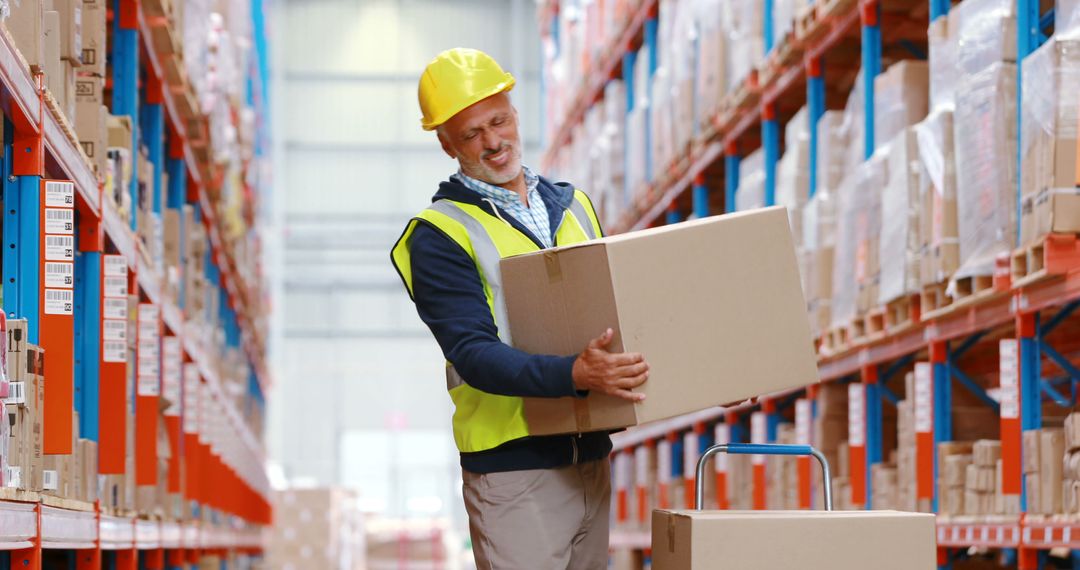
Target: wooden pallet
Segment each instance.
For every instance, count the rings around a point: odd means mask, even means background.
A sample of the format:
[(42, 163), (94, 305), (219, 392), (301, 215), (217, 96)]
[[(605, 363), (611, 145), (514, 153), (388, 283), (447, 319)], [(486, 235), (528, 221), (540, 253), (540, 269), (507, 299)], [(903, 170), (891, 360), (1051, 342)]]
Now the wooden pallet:
[(923, 285), (920, 294), (920, 309), (924, 318), (933, 313), (938, 313), (949, 308), (953, 302), (953, 298), (946, 293), (948, 285), (948, 281), (942, 281), (937, 283)]
[(1047, 234), (1034, 243), (1014, 251), (1011, 257), (1011, 275), (1014, 286), (1028, 285), (1080, 267), (1080, 240), (1076, 234)]
[(94, 512), (95, 508), (94, 503), (45, 494), (41, 495), (41, 504), (48, 506), (68, 510), (84, 512)]
[(958, 303), (987, 291), (992, 291), (994, 288), (994, 275), (976, 275), (955, 279), (955, 299)]
[(822, 334), (820, 346), (822, 354), (834, 354), (845, 350), (851, 343), (849, 326), (845, 325), (831, 328)]
[(884, 307), (878, 307), (867, 312), (864, 317), (866, 336), (871, 339), (879, 337), (885, 334), (887, 327), (887, 309)]
[(827, 31), (827, 26), (821, 24), (818, 19), (817, 11), (815, 5), (811, 4), (803, 9), (800, 13), (796, 15), (794, 22), (794, 33), (796, 38), (800, 41), (811, 41), (825, 35)]
[(885, 327), (890, 332), (896, 332), (918, 323), (921, 321), (921, 293), (909, 293), (885, 304)]
[(819, 0), (813, 4), (818, 14), (819, 21), (832, 17), (842, 15), (854, 9), (860, 0)]

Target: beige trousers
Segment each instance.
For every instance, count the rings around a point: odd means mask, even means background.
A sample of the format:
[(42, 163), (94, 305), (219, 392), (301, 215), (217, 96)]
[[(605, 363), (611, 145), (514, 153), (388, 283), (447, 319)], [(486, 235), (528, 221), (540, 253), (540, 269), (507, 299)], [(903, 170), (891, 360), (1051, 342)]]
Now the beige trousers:
[(468, 514), (474, 555), (478, 570), (606, 570), (608, 561), (611, 478), (609, 461), (605, 459), (556, 469), (531, 470), (485, 474), (475, 474), (463, 470), (463, 495)]

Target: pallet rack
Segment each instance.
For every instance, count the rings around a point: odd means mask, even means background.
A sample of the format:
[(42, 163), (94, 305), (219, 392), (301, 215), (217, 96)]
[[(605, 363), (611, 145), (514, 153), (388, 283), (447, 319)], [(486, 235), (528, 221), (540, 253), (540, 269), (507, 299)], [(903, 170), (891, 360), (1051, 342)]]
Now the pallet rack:
[[(44, 332), (38, 287), (41, 192), (47, 179), (74, 182), (76, 219), (76, 306), (70, 327), (74, 336), (73, 377), (50, 376), (48, 398), (66, 400), (80, 413), (80, 435), (124, 457), (125, 426), (101, 420), (124, 409), (126, 379), (116, 382), (103, 374), (100, 295), (104, 255), (120, 255), (127, 265), (128, 290), (159, 309), (164, 335), (179, 338), (184, 361), (197, 367), (196, 390), (183, 395), (198, 429), (181, 431), (179, 423), (167, 429), (178, 457), (170, 465), (169, 492), (180, 493), (198, 519), (180, 522), (130, 514), (112, 516), (98, 504), (76, 505), (34, 493), (0, 489), (0, 567), (39, 569), (60, 559), (81, 570), (196, 567), (216, 558), (222, 562), (261, 555), (263, 526), (270, 523), (269, 484), (263, 467), (265, 454), (262, 439), (244, 420), (244, 411), (230, 399), (209, 358), (205, 337), (190, 323), (182, 301), (174, 302), (163, 291), (164, 276), (142, 254), (135, 232), (135, 211), (129, 225), (103, 193), (103, 186), (80, 149), (67, 120), (46, 94), (43, 76), (30, 73), (7, 32), (0, 27), (0, 99), (3, 103), (4, 160), (0, 168), (5, 204), (3, 269), (6, 317), (28, 319), (28, 341), (63, 353), (62, 344)], [(207, 118), (198, 113), (195, 95), (174, 54), (164, 52), (154, 38), (179, 34), (164, 16), (162, 3), (116, 0), (110, 4), (113, 114), (132, 116), (135, 149), (141, 140), (150, 150), (154, 174), (154, 211), (190, 204), (208, 233), (207, 274), (221, 289), (226, 344), (243, 350), (252, 369), (245, 405), (262, 406), (270, 381), (265, 365), (265, 343), (251, 319), (262, 300), (237, 269), (234, 246), (223, 239), (223, 226), (212, 197), (221, 187), (224, 174), (210, 157)], [(263, 109), (267, 74), (262, 5), (252, 5), (257, 63), (249, 73), (248, 103)], [(71, 409), (55, 414), (47, 403), (44, 424), (48, 432), (71, 438)], [(156, 420), (158, 397), (139, 395), (136, 404), (136, 426), (144, 413)], [(137, 471), (157, 460), (155, 448), (135, 445)], [(137, 441), (157, 437), (137, 430)], [(133, 176), (132, 203), (136, 203), (137, 186)], [(163, 172), (169, 174), (168, 188), (163, 187)]]
[[(1076, 327), (1080, 295), (1080, 265), (1065, 252), (1045, 254), (1048, 270), (1036, 277), (995, 283), (995, 291), (901, 329), (818, 358), (821, 381), (848, 383), (856, 396), (850, 403), (852, 504), (872, 507), (870, 465), (882, 462), (882, 409), (900, 400), (888, 383), (918, 361), (930, 363), (931, 402), (924, 403), (933, 418), (931, 430), (918, 435), (918, 497), (936, 501), (936, 443), (952, 439), (951, 400), (956, 385), (998, 410), (1004, 463), (1003, 492), (1020, 500), (1021, 512), (1027, 511), (1021, 471), (1021, 432), (1041, 428), (1043, 402), (1074, 408), (1080, 368), (1077, 364), (1075, 334), (1059, 334), (1048, 343), (1052, 331)], [(774, 204), (776, 163), (780, 153), (779, 126), (806, 104), (810, 123), (810, 194), (816, 187), (817, 122), (836, 94), (848, 92), (852, 67), (863, 65), (865, 108), (874, 109), (873, 78), (880, 73), (883, 50), (907, 50), (912, 58), (922, 57), (904, 20), (928, 23), (949, 12), (951, 0), (815, 0), (787, 38), (772, 38), (772, 2), (765, 2), (765, 59), (754, 73), (725, 97), (709, 128), (692, 141), (689, 156), (660, 166), (647, 189), (634, 197), (633, 207), (612, 230), (620, 232), (680, 221), (688, 212), (698, 217), (732, 210), (739, 187), (739, 157), (764, 146), (767, 204)], [(780, 394), (770, 394), (734, 407), (717, 408), (613, 435), (617, 523), (643, 516), (631, 484), (633, 468), (645, 469), (635, 450), (656, 447), (658, 482), (681, 481), (691, 489), (694, 475), (683, 466), (715, 440), (774, 442), (781, 417), (795, 415), (796, 431), (806, 433), (816, 412), (817, 386)], [(1080, 567), (1080, 521), (1073, 517), (1018, 516), (938, 518), (938, 569), (947, 570), (971, 546), (1002, 549), (1007, 559), (1023, 570), (1041, 569), (1051, 548), (1072, 549), (1074, 567)], [(658, 1), (642, 0), (615, 42), (604, 50), (595, 75), (573, 99), (565, 120), (547, 143), (542, 166), (551, 167), (557, 148), (569, 142), (573, 128), (602, 94), (606, 81), (622, 77), (624, 58), (632, 58), (640, 46), (654, 41)], [(1053, 11), (1040, 13), (1039, 0), (1017, 0), (1018, 60), (1022, 60), (1047, 39), (1043, 33), (1053, 22)], [(966, 365), (1001, 374), (1002, 401), (1019, 402), (1018, 407), (998, 404), (959, 365), (962, 356)], [(649, 531), (615, 529), (610, 542), (613, 549), (648, 550), (651, 540)], [(557, 36), (558, 1), (548, 0), (538, 8), (542, 33)], [(808, 461), (799, 469), (800, 504), (811, 507)], [(865, 157), (874, 151), (874, 115), (865, 113)], [(754, 473), (755, 508), (764, 508), (764, 474)], [(692, 508), (692, 497), (668, 497), (664, 503)], [(727, 496), (723, 472), (717, 475), (718, 496)]]

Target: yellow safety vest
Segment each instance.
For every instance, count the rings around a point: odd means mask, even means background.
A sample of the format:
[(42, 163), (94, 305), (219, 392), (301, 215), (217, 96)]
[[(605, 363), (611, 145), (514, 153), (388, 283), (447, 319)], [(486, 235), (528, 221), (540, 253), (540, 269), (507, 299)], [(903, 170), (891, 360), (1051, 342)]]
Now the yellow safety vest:
[[(475, 205), (444, 199), (434, 203), (411, 220), (402, 236), (392, 249), (392, 260), (412, 297), (413, 291), (410, 239), (418, 223), (431, 224), (459, 245), (475, 263), (501, 342), (512, 344), (501, 282), (499, 262), (503, 258), (541, 250), (530, 238), (506, 222)], [(449, 361), (446, 368), (447, 388), (454, 404), (453, 427), (456, 444), (460, 452), (476, 452), (492, 449), (507, 442), (530, 435), (523, 411), (523, 398), (486, 393), (468, 385)], [(569, 245), (593, 239), (601, 235), (598, 219), (589, 199), (584, 193), (575, 190), (574, 200), (566, 211), (556, 233), (554, 242), (558, 245)]]

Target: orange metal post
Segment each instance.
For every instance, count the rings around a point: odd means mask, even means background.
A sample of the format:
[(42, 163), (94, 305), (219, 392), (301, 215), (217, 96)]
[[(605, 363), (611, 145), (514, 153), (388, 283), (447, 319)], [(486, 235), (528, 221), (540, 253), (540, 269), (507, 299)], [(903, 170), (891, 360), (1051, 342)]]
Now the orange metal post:
[[(728, 462), (727, 454), (715, 454), (713, 458), (716, 477), (716, 492), (717, 508), (721, 510), (725, 510), (730, 508), (727, 474)], [(725, 422), (716, 423), (715, 430), (715, 443), (717, 445), (730, 443), (730, 426)]]
[(866, 483), (867, 459), (865, 441), (866, 420), (865, 413), (865, 392), (864, 385), (858, 382), (849, 383), (849, 469), (851, 485), (851, 503), (857, 507), (861, 507), (866, 504)]
[[(935, 438), (933, 421), (934, 413), (933, 393), (934, 395), (932, 364), (928, 362), (917, 362), (914, 369), (914, 401), (916, 460), (916, 496), (918, 500), (932, 501), (935, 493), (934, 486)], [(939, 356), (932, 353), (932, 357)]]
[[(763, 510), (767, 508), (767, 483), (765, 457), (761, 455), (752, 455), (753, 506), (754, 510)], [(751, 414), (751, 443), (767, 443), (767, 416), (765, 412), (759, 411)]]
[[(69, 211), (74, 219), (75, 198), (76, 194), (74, 184), (67, 181), (41, 180), (40, 235), (43, 262), (39, 263), (40, 298), (44, 300), (40, 306), (40, 345), (45, 349), (44, 358), (49, 381), (44, 400), (43, 431), (43, 453), (48, 454), (72, 454), (72, 440), (74, 400), (74, 291), (72, 287), (48, 287), (45, 262), (74, 264), (74, 228), (68, 233), (61, 228), (50, 231), (46, 216), (49, 211), (58, 210)], [(71, 247), (47, 247), (47, 240), (70, 239)], [(51, 301), (49, 297), (58, 297)]]

